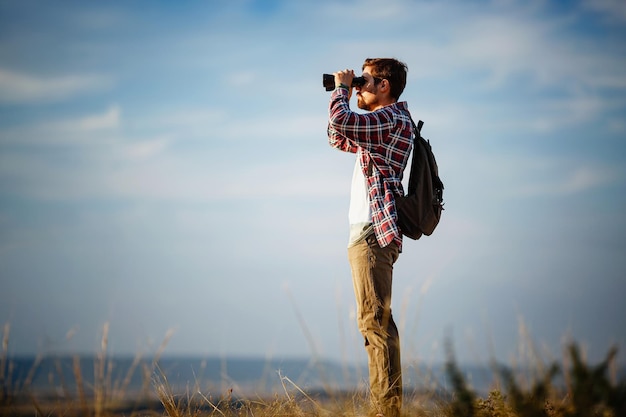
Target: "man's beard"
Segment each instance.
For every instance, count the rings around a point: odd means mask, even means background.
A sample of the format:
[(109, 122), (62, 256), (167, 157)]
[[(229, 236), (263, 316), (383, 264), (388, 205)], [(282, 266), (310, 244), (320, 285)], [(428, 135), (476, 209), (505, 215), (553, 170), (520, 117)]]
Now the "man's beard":
[(376, 106), (378, 102), (376, 98), (377, 88), (375, 88), (376, 91), (371, 92), (370, 97), (373, 101), (367, 103), (363, 97), (362, 93), (357, 93), (357, 104), (358, 108), (359, 108), (366, 111), (372, 111)]
[(372, 106), (364, 101), (364, 100), (362, 96), (363, 95), (357, 94), (357, 104), (358, 108), (363, 109), (361, 110), (371, 111)]

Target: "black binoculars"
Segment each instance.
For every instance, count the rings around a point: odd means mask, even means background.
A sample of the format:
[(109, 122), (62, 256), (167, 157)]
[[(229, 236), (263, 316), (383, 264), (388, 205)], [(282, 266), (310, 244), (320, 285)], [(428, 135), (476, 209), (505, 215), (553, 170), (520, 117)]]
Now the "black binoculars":
[[(334, 75), (330, 74), (323, 74), (323, 85), (327, 91), (332, 91), (336, 88)], [(353, 78), (351, 87), (361, 87), (367, 83), (364, 77), (355, 77)]]

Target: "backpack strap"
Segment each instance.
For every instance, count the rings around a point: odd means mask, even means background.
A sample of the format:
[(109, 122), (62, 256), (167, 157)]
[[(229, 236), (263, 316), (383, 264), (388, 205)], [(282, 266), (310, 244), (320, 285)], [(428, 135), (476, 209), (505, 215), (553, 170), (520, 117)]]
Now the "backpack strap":
[(422, 136), (421, 135), (421, 130), (423, 126), (424, 122), (421, 120), (419, 120), (417, 124), (416, 124), (412, 118), (413, 117), (409, 114), (410, 119), (413, 127), (414, 132), (416, 133), (416, 137)]
[(424, 123), (422, 120), (419, 120), (417, 124), (414, 121), (411, 116), (409, 116), (411, 120), (413, 126), (414, 134), (414, 138), (412, 154), (411, 170), (409, 178), (409, 182), (407, 191), (405, 195), (410, 195), (414, 193), (417, 188), (418, 181), (417, 166), (417, 156), (416, 147), (422, 145), (420, 144), (421, 134), (421, 129)]

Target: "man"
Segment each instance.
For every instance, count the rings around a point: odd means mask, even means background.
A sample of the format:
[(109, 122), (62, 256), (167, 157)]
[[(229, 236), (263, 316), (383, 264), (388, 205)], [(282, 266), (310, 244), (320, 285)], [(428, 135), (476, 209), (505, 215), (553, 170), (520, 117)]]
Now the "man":
[(370, 391), (374, 413), (386, 417), (399, 417), (402, 400), (402, 384), (399, 334), (391, 312), (391, 294), (393, 265), (402, 249), (402, 234), (398, 227), (394, 195), (404, 195), (401, 181), (412, 147), (412, 123), (406, 102), (397, 102), (406, 84), (407, 66), (394, 58), (365, 59), (362, 70), (366, 83), (360, 87), (355, 87), (358, 107), (369, 112), (364, 114), (353, 113), (349, 108), (354, 70), (345, 70), (334, 73), (336, 87), (331, 96), (329, 112), (328, 135), (330, 145), (345, 152), (357, 153), (352, 181), (349, 214), (350, 230), (348, 252), (357, 304), (357, 317), (359, 329), (365, 339), (365, 345), (368, 356)]

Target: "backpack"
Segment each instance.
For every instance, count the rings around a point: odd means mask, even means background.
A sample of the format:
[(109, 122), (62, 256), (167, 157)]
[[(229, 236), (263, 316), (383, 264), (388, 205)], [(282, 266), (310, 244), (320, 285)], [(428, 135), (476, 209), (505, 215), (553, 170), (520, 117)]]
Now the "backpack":
[(398, 218), (398, 225), (403, 235), (415, 240), (419, 239), (423, 235), (431, 235), (437, 226), (439, 222), (443, 208), (443, 184), (438, 174), (438, 167), (429, 142), (421, 136), (421, 129), (424, 122), (420, 120), (417, 125), (411, 118), (415, 135), (411, 168), (408, 188), (406, 196), (396, 196), (396, 207)]

